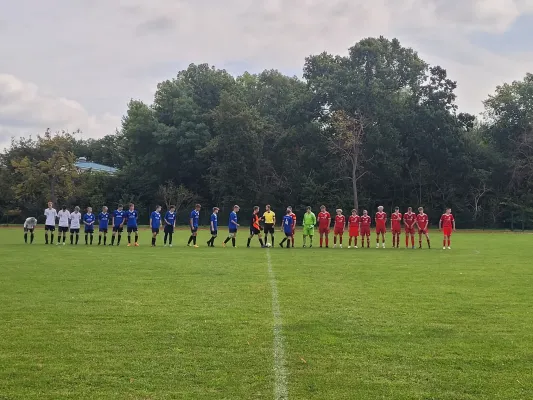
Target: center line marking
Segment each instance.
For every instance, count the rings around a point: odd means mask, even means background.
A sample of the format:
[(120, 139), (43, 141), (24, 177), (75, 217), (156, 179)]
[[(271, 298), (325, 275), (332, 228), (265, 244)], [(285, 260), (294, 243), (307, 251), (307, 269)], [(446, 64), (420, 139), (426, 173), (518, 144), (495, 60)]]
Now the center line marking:
[(274, 323), (273, 328), (273, 346), (274, 368), (275, 377), (274, 392), (274, 400), (288, 400), (288, 393), (287, 374), (285, 356), (284, 343), (282, 329), (282, 320), (278, 298), (278, 292), (275, 275), (273, 270), (271, 261), (270, 250), (266, 250), (266, 254), (268, 267), (268, 273), (271, 287), (272, 297), (272, 311)]

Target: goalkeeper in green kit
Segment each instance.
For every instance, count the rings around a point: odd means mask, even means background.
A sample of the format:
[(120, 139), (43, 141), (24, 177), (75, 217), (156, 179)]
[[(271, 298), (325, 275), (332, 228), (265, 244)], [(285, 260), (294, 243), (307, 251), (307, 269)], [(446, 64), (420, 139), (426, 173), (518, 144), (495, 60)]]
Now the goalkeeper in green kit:
[(312, 247), (313, 238), (314, 234), (314, 227), (316, 224), (316, 218), (315, 214), (311, 211), (311, 207), (308, 206), (306, 209), (306, 212), (303, 217), (303, 246), (305, 249), (306, 245), (307, 236), (311, 237), (310, 238), (310, 247)]

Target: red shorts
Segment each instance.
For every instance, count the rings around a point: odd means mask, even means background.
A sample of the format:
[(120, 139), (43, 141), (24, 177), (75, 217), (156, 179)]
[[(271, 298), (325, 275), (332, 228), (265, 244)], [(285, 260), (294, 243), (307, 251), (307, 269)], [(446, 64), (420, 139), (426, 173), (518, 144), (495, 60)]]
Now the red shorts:
[(405, 226), (405, 231), (406, 235), (410, 234), (413, 235), (415, 234), (415, 230), (414, 226), (408, 227), (409, 226)]
[(452, 227), (444, 227), (443, 230), (444, 236), (451, 236), (452, 234)]
[(319, 234), (329, 234), (330, 231), (329, 227), (319, 227)]
[(386, 226), (384, 225), (377, 225), (376, 228), (376, 233), (379, 234), (385, 234), (386, 232)]
[(428, 229), (427, 227), (423, 229), (418, 229), (418, 233), (421, 234), (428, 234)]
[(359, 235), (359, 228), (357, 227), (350, 227), (349, 230), (349, 236), (352, 237), (358, 237)]
[(335, 227), (334, 230), (334, 235), (338, 235), (342, 236), (344, 232), (344, 228), (342, 227), (338, 227), (340, 228)]
[(401, 232), (401, 226), (393, 226), (392, 229), (392, 233), (395, 234), (400, 234)]
[(367, 227), (363, 226), (361, 228), (361, 236), (370, 236), (371, 232), (370, 234), (370, 228), (368, 225)]

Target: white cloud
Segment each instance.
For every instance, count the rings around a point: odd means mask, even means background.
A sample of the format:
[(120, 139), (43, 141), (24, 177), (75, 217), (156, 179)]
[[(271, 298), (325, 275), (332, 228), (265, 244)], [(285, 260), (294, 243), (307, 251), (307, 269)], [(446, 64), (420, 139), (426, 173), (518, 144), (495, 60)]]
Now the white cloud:
[(260, 3), (241, 0), (122, 0), (118, 1), (98, 0), (89, 3), (81, 0), (22, 0), (3, 5), (3, 14), (11, 16), (0, 24), (0, 95), (0, 143), (2, 132), (42, 131), (48, 127), (83, 129), (87, 138), (112, 132), (125, 110), (127, 102), (131, 97), (151, 101), (156, 82), (173, 76), (190, 63), (208, 62), (220, 67), (245, 65), (255, 71), (274, 67), (290, 73), (301, 70), (306, 56), (324, 51), (345, 55), (348, 48), (362, 38), (372, 36), (398, 37), (403, 44), (414, 47), (426, 61), (447, 68), (451, 78), (458, 81), (459, 104), (462, 110), (476, 113), (482, 110), (481, 102), (501, 82), (522, 78), (533, 60), (532, 52), (505, 56), (476, 47), (468, 39), (471, 34), (500, 33), (509, 28), (517, 18), (533, 12), (533, 0), (376, 0), (370, 4), (363, 0), (304, 0), (298, 1), (266, 0)]

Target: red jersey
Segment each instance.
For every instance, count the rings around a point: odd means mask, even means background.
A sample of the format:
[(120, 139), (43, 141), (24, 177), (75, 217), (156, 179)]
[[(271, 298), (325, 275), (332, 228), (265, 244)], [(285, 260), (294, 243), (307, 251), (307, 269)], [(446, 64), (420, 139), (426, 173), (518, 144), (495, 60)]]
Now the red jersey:
[(441, 217), (442, 228), (451, 228), (453, 225), (454, 218), (452, 214), (443, 214)]
[(394, 213), (392, 214), (391, 215), (392, 227), (398, 229), (401, 227), (402, 214), (400, 213)]
[(408, 212), (403, 215), (404, 224), (409, 228), (413, 227), (414, 223), (416, 219), (416, 214), (412, 212), (410, 213)]
[(327, 212), (319, 212), (318, 215), (317, 220), (319, 224), (319, 228), (329, 228), (330, 224), (331, 217), (330, 213), (326, 211)]
[(349, 218), (348, 223), (349, 223), (349, 227), (353, 228), (358, 227), (359, 227), (360, 220), (360, 216), (356, 215), (356, 216), (351, 215)]
[(346, 224), (346, 220), (344, 215), (336, 215), (335, 220), (335, 228), (344, 228)]
[(291, 212), (289, 215), (292, 217), (293, 223), (293, 228), (296, 224), (296, 214), (295, 214)]
[(379, 226), (385, 225), (387, 218), (387, 214), (384, 212), (377, 212), (375, 216), (376, 225), (381, 225)]
[(428, 218), (427, 214), (423, 213), (422, 214), (418, 214), (416, 215), (416, 219), (419, 229), (426, 229), (428, 225)]
[(364, 215), (360, 217), (361, 225), (363, 227), (369, 227), (371, 223), (371, 217), (367, 215)]

